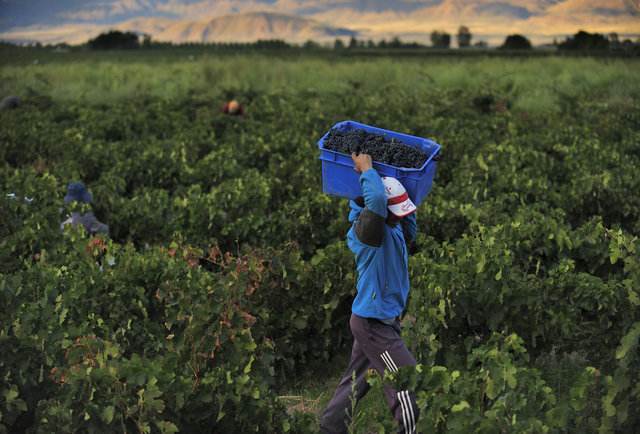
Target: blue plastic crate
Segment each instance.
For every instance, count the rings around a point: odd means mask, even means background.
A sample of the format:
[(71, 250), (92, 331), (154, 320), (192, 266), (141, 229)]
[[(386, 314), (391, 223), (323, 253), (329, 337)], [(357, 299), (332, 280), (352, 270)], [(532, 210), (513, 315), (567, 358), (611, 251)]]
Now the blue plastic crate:
[[(344, 121), (336, 124), (332, 127), (342, 131), (348, 131), (354, 129), (361, 129), (368, 132), (396, 139), (407, 145), (417, 148), (426, 153), (427, 159), (421, 167), (416, 169), (408, 168), (400, 168), (374, 161), (373, 166), (381, 176), (390, 176), (399, 180), (408, 192), (409, 196), (416, 206), (420, 204), (431, 190), (433, 179), (435, 175), (437, 163), (435, 159), (441, 148), (439, 144), (432, 140), (387, 130), (363, 124), (353, 121)], [(324, 144), (330, 132), (326, 132), (317, 144), (321, 152), (320, 158), (322, 165), (323, 191), (328, 194), (354, 199), (362, 195), (359, 180), (359, 174), (355, 171), (351, 155), (325, 149)]]

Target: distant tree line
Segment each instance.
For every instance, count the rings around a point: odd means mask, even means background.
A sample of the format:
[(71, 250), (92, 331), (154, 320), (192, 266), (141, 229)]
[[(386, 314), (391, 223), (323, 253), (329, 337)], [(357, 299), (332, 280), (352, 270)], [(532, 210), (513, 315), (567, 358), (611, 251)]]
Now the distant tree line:
[(154, 48), (160, 48), (181, 46), (183, 47), (194, 46), (207, 46), (224, 49), (243, 49), (247, 48), (264, 49), (282, 49), (295, 47), (283, 40), (276, 39), (268, 40), (260, 40), (248, 43), (238, 42), (223, 42), (201, 43), (190, 42), (188, 43), (179, 43), (152, 41), (150, 35), (146, 34), (140, 34), (133, 32), (124, 32), (114, 30), (101, 34), (87, 42), (87, 46), (91, 49), (98, 50), (121, 49), (135, 49), (147, 47)]
[(532, 45), (530, 41), (525, 37), (521, 35), (517, 34), (508, 35), (505, 40), (503, 44), (499, 47), (500, 49), (517, 50), (527, 50), (532, 49)]
[[(152, 41), (150, 35), (112, 30), (101, 34), (87, 42), (87, 46), (91, 49), (99, 50), (118, 49), (136, 49), (144, 47), (195, 46), (204, 46), (222, 49), (236, 50), (241, 49), (288, 49), (298, 47), (283, 40), (259, 40), (251, 43), (229, 42), (201, 43), (176, 43)], [(597, 33), (590, 33), (582, 30), (560, 43), (554, 41), (554, 45), (558, 50), (569, 51), (585, 50), (589, 51), (616, 50), (640, 53), (640, 39), (636, 43), (628, 39), (621, 41), (616, 33), (612, 33), (607, 36)], [(431, 46), (415, 42), (404, 42), (399, 37), (395, 37), (390, 40), (383, 39), (377, 42), (371, 39), (363, 40), (352, 37), (347, 43), (341, 39), (336, 39), (333, 44), (333, 50), (378, 49), (424, 49), (429, 48), (450, 49), (453, 36), (445, 31), (435, 30), (430, 34)], [(455, 36), (459, 49), (466, 49), (470, 47), (487, 48), (487, 43), (483, 41), (472, 43), (473, 36), (468, 26), (460, 26)], [(519, 34), (507, 35), (502, 45), (497, 48), (508, 50), (529, 50), (533, 48), (529, 39)], [(310, 40), (301, 45), (302, 49), (311, 50), (328, 48), (314, 41)]]
[(580, 31), (572, 37), (567, 38), (565, 41), (557, 45), (560, 50), (618, 50), (625, 49), (640, 45), (640, 39), (635, 43), (629, 39), (622, 40), (621, 42), (617, 33), (611, 33), (607, 36), (597, 33), (591, 33), (584, 31)]
[[(402, 42), (399, 37), (395, 37), (389, 41), (382, 39), (377, 43), (370, 39), (366, 41), (352, 37), (347, 45), (340, 39), (336, 39), (334, 45), (334, 49), (372, 49), (376, 48), (383, 49), (406, 49), (427, 48), (429, 46), (415, 42)], [(430, 34), (431, 47), (445, 49), (450, 48), (452, 38), (450, 34), (443, 31), (435, 30)], [(461, 26), (458, 31), (457, 37), (458, 47), (463, 48), (471, 47), (472, 34), (467, 26)], [(480, 47), (486, 47), (487, 45), (485, 41), (480, 41), (474, 45)], [(310, 49), (313, 45), (310, 41), (304, 45)]]
[(130, 32), (124, 32), (113, 30), (102, 34), (101, 34), (94, 38), (89, 40), (87, 44), (89, 48), (97, 50), (120, 49), (133, 49), (140, 48), (141, 45), (149, 45), (151, 41), (150, 35), (143, 35), (141, 36), (136, 33)]
[[(580, 31), (573, 36), (560, 43), (553, 44), (560, 50), (581, 50), (585, 51), (613, 49), (611, 50), (619, 50), (640, 46), (640, 40), (635, 43), (628, 39), (620, 41), (616, 33), (612, 33), (607, 36), (597, 33), (591, 33)], [(359, 40), (352, 36), (347, 46), (341, 39), (335, 39), (334, 50), (353, 49), (395, 49), (418, 48), (430, 48), (427, 46), (416, 42), (406, 43), (395, 37), (390, 41), (382, 40), (376, 43), (372, 40)], [(531, 41), (523, 35), (517, 34), (507, 35), (502, 45), (497, 48), (508, 50), (529, 50), (533, 48)], [(458, 47), (462, 49), (472, 47), (487, 48), (487, 42), (479, 41), (472, 45), (473, 35), (467, 26), (461, 26), (456, 35)], [(431, 48), (446, 49), (451, 47), (452, 35), (444, 31), (435, 30), (430, 34)], [(307, 48), (320, 48), (319, 44), (309, 41), (303, 46)]]

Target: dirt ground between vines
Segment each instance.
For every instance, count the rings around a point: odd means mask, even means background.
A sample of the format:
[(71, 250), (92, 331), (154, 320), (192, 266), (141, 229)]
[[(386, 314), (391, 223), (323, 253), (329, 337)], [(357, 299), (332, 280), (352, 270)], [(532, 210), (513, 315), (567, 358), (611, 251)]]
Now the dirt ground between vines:
[[(336, 355), (326, 366), (329, 370), (325, 369), (310, 373), (293, 381), (286, 392), (279, 395), (279, 399), (286, 405), (289, 413), (298, 411), (314, 415), (319, 427), (321, 413), (329, 402), (349, 363), (350, 353)], [(370, 390), (358, 404), (356, 412), (366, 409), (371, 414), (377, 414), (376, 422), (380, 422), (384, 419), (392, 424), (392, 417), (384, 396), (380, 391)], [(368, 427), (367, 433), (374, 433), (373, 427)]]

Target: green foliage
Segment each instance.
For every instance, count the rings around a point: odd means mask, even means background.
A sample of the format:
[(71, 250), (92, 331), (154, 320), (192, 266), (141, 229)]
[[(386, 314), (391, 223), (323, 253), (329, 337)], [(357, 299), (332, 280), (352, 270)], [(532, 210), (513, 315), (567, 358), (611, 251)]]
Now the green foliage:
[[(589, 367), (577, 373), (573, 386), (565, 401), (559, 401), (557, 395), (544, 379), (544, 375), (540, 370), (528, 367), (530, 361), (522, 339), (514, 334), (508, 335), (492, 334), (486, 342), (475, 342), (467, 355), (466, 365), (460, 370), (438, 365), (428, 366), (420, 364), (414, 368), (402, 368), (398, 374), (386, 373), (384, 381), (399, 389), (417, 390), (417, 401), (421, 414), (417, 429), (424, 431), (461, 433), (473, 432), (478, 433), (508, 432), (512, 433), (563, 432), (577, 420), (581, 422), (579, 415), (589, 400), (588, 392), (592, 387), (598, 371)], [(581, 423), (582, 432), (594, 432), (594, 426)], [(381, 379), (375, 377), (369, 381), (375, 387), (380, 387)]]
[[(0, 187), (0, 374), (0, 432), (316, 432), (313, 416), (285, 408), (278, 395), (288, 381), (316, 369), (351, 346), (347, 322), (356, 279), (352, 255), (345, 245), (347, 204), (323, 194), (315, 141), (336, 121), (349, 118), (438, 140), (444, 149), (433, 191), (418, 211), (419, 251), (410, 261), (412, 290), (403, 335), (421, 365), (390, 379), (415, 390), (422, 413), (419, 428), (426, 432), (633, 432), (638, 430), (640, 305), (640, 211), (639, 94), (636, 62), (549, 58), (540, 61), (484, 60), (344, 60), (329, 62), (313, 58), (299, 62), (255, 56), (168, 61), (159, 55), (128, 62), (105, 56), (100, 63), (81, 57), (71, 70), (63, 60), (37, 65), (9, 65), (0, 72), (2, 91), (24, 95), (20, 109), (0, 112)], [(94, 195), (93, 212), (110, 226), (112, 239), (88, 238), (79, 228), (60, 229), (65, 184), (82, 178)], [(377, 408), (355, 411), (353, 430), (382, 432), (394, 429)], [(219, 111), (221, 103), (235, 97), (247, 108), (244, 118), (230, 118)], [(383, 380), (372, 376), (373, 393), (381, 393)]]
[(640, 260), (638, 256), (640, 245), (637, 237), (630, 237), (619, 230), (609, 232), (611, 236), (610, 249), (610, 260), (613, 265), (621, 259), (624, 263), (625, 278), (622, 283), (627, 293), (629, 301), (634, 308), (636, 315), (631, 317), (637, 322), (631, 324), (620, 339), (620, 343), (615, 352), (615, 370), (605, 378), (605, 394), (602, 399), (602, 409), (604, 416), (598, 432), (602, 433), (613, 432), (617, 429), (633, 432), (640, 427), (640, 417), (637, 410), (640, 405), (640, 321), (638, 321), (637, 309), (640, 304), (638, 293), (640, 281)]
[[(34, 421), (42, 432), (77, 430), (108, 432), (118, 429), (146, 433), (154, 426), (165, 433), (178, 428), (197, 430), (213, 427), (222, 431), (239, 427), (246, 433), (262, 427), (277, 433), (285, 411), (268, 391), (272, 381), (273, 343), (265, 339), (256, 342), (251, 331), (256, 319), (247, 310), (250, 304), (246, 288), (246, 275), (239, 272), (245, 260), (227, 257), (215, 274), (194, 264), (192, 252), (180, 256), (175, 251), (156, 247), (139, 254), (132, 246), (122, 246), (96, 238), (88, 240), (74, 231), (65, 234), (69, 239), (68, 252), (55, 258), (51, 256), (27, 267), (20, 275), (2, 277), (3, 301), (12, 309), (3, 316), (2, 347), (6, 386), (8, 420), (16, 410), (35, 409)], [(23, 401), (15, 399), (16, 382), (24, 394)], [(20, 303), (24, 296), (32, 303)], [(30, 372), (40, 373), (35, 376), (26, 376)], [(255, 419), (244, 416), (248, 411)]]

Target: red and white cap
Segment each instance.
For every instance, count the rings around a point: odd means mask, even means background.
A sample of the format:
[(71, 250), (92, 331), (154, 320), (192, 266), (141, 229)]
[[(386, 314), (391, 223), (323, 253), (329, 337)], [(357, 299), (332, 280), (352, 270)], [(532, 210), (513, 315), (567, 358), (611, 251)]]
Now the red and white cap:
[(406, 190), (402, 184), (396, 178), (390, 177), (381, 177), (385, 188), (385, 192), (387, 199), (388, 210), (397, 217), (404, 217), (416, 211), (416, 206), (410, 199)]

